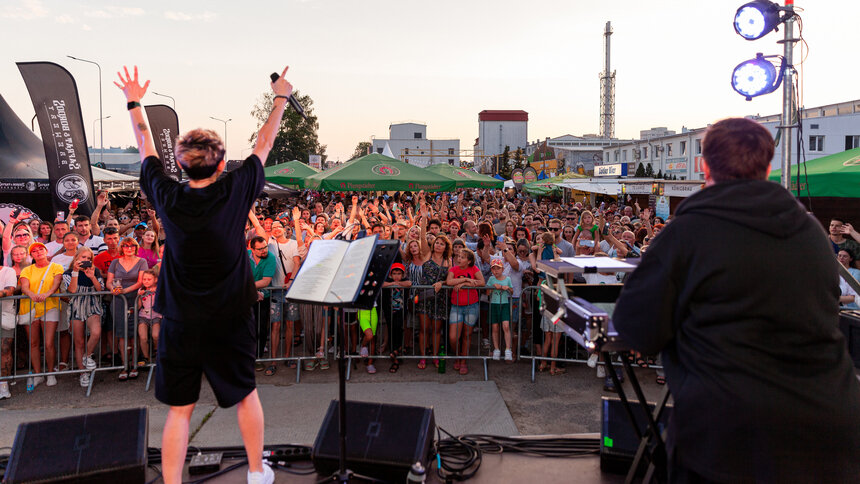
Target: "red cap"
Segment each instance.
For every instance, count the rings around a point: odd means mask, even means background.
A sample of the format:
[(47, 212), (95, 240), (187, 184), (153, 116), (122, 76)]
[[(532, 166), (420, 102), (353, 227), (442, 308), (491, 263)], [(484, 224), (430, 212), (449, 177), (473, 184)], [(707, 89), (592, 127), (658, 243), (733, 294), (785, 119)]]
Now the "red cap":
[(401, 263), (395, 263), (391, 265), (390, 271), (396, 270), (399, 270), (405, 273), (405, 266)]

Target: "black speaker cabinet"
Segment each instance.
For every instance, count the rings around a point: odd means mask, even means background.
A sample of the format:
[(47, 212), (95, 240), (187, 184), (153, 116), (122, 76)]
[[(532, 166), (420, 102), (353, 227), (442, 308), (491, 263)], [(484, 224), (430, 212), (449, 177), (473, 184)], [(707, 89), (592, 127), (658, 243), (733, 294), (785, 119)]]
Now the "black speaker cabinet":
[[(620, 399), (612, 397), (603, 397), (601, 403), (601, 436), (600, 459), (601, 471), (619, 474), (626, 474), (631, 466), (640, 442)], [(644, 431), (647, 427), (647, 421), (641, 405), (636, 401), (629, 400), (634, 415), (640, 430)], [(657, 424), (661, 434), (666, 427), (671, 414), (672, 406), (666, 405)], [(656, 405), (649, 404), (648, 411), (652, 413)], [(639, 469), (639, 473), (644, 473), (644, 466)]]
[[(346, 405), (347, 438), (346, 449), (347, 468), (353, 472), (389, 482), (404, 482), (412, 465), (419, 460), (427, 469), (435, 428), (433, 409), (424, 407), (349, 401)], [(312, 459), (319, 475), (330, 475), (339, 469), (339, 406), (337, 400), (332, 400), (314, 444)]]
[(144, 483), (147, 463), (148, 415), (146, 407), (19, 424), (3, 483), (9, 484), (28, 483), (85, 483), (89, 484)]

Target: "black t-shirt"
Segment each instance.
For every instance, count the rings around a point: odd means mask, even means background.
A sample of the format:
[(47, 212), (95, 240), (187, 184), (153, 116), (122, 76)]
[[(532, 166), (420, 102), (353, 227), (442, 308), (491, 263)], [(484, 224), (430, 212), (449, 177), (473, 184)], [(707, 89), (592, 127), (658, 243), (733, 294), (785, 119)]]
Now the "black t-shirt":
[(154, 308), (167, 318), (190, 323), (213, 323), (226, 318), (249, 314), (250, 307), (256, 300), (256, 293), (246, 249), (244, 230), (249, 211), (263, 188), (265, 180), (261, 162), (256, 155), (251, 155), (240, 166), (207, 187), (196, 189), (173, 180), (166, 175), (161, 161), (156, 157), (147, 157), (142, 164), (140, 184), (161, 218), (166, 235), (166, 241)]

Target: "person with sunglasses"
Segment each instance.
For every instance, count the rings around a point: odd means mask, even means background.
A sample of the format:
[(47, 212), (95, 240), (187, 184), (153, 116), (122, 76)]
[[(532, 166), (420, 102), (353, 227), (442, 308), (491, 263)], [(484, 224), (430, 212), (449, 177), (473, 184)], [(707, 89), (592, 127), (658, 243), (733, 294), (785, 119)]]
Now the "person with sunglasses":
[(18, 213), (13, 212), (9, 216), (9, 220), (3, 230), (3, 240), (2, 245), (4, 260), (4, 265), (8, 266), (11, 265), (10, 250), (15, 246), (20, 246), (29, 247), (34, 241), (32, 231), (27, 223), (22, 222), (32, 215), (25, 211), (21, 211)]

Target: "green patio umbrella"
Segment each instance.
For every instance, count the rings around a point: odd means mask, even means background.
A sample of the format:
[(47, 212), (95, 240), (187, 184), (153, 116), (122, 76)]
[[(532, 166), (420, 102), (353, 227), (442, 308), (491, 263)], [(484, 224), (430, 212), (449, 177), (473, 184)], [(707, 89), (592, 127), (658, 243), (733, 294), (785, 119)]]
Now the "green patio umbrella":
[[(860, 147), (842, 152), (808, 161), (800, 164), (800, 196), (807, 196), (807, 190), (810, 197), (827, 197), (860, 198)], [(790, 169), (791, 190), (792, 194), (797, 194), (797, 174), (798, 166), (794, 165)], [(780, 182), (781, 170), (773, 170), (769, 176), (770, 181)]]
[(538, 181), (523, 185), (523, 190), (532, 195), (540, 195), (544, 196), (549, 195), (556, 195), (561, 193), (561, 187), (557, 186), (556, 183), (560, 183), (566, 180), (581, 178), (588, 178), (588, 176), (570, 172), (558, 176)]
[(304, 179), (314, 174), (319, 173), (319, 171), (302, 162), (296, 160), (291, 161), (270, 166), (264, 168), (265, 177), (267, 181), (289, 187), (304, 188)]
[(305, 188), (326, 191), (416, 191), (423, 190), (428, 192), (453, 191), (456, 187), (454, 180), (423, 169), (377, 153), (373, 153), (348, 162), (333, 170), (327, 170), (311, 176), (305, 179)]
[(441, 163), (427, 166), (425, 170), (450, 178), (454, 180), (457, 188), (479, 188), (500, 189), (504, 187), (504, 181), (469, 170), (455, 167), (446, 163)]

